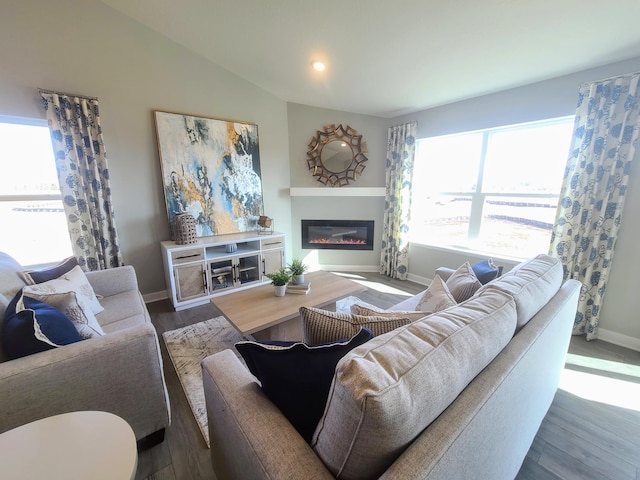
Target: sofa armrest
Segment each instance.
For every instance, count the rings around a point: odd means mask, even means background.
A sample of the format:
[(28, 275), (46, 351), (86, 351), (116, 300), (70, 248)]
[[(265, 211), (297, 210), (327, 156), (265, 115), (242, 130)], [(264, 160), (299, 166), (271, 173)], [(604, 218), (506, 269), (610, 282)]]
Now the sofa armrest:
[(114, 295), (129, 291), (138, 289), (137, 277), (134, 268), (130, 265), (119, 267), (96, 271), (86, 272), (87, 277), (96, 294), (105, 297)]
[(49, 416), (79, 410), (97, 410), (111, 412), (121, 417), (131, 425), (138, 440), (167, 426), (170, 421), (170, 412), (157, 336), (153, 326), (148, 323), (102, 336), (82, 341), (0, 364), (0, 433), (24, 424)]
[(311, 448), (291, 425), (278, 408), (273, 405), (264, 394), (255, 379), (231, 350), (225, 350), (204, 359), (202, 363), (204, 389), (207, 409), (212, 461), (217, 478), (270, 479), (296, 478), (313, 479), (333, 479), (333, 477)]

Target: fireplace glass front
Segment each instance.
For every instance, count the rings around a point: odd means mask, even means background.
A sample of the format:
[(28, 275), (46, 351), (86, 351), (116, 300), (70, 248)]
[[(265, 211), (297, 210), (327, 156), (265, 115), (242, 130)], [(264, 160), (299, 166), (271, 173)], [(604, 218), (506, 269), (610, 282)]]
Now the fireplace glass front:
[(327, 249), (350, 250), (373, 250), (374, 221), (350, 220), (302, 220), (302, 249)]

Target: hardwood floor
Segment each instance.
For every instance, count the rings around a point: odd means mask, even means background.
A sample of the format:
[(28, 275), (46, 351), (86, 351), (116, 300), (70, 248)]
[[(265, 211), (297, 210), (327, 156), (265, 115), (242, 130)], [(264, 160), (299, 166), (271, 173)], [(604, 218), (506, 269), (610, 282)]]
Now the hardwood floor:
[(640, 480), (640, 352), (599, 341), (586, 342), (583, 337), (572, 337), (564, 374), (558, 391), (516, 479), (549, 479)]
[[(587, 342), (581, 337), (572, 337), (566, 371), (560, 388), (548, 413), (545, 418), (517, 477), (518, 480), (576, 479), (640, 480), (640, 353), (600, 341)], [(193, 480), (216, 479), (211, 466), (210, 455), (198, 428), (163, 342), (160, 338), (166, 379), (172, 410), (172, 425), (167, 429), (165, 442), (140, 454), (136, 479), (163, 480)], [(365, 285), (369, 289), (357, 295), (365, 302), (387, 308), (423, 290), (424, 286), (411, 282), (401, 282), (373, 273), (343, 273), (348, 277)], [(178, 312), (174, 312), (168, 300), (148, 304), (153, 323), (159, 333), (209, 319), (221, 313), (210, 304)], [(590, 391), (579, 383), (584, 378), (589, 379), (589, 385), (596, 385)]]

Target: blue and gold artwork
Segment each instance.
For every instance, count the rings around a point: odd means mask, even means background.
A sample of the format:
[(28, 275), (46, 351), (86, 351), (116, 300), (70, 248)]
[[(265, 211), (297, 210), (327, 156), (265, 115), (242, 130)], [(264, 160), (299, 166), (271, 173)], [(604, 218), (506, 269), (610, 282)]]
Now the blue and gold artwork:
[(174, 215), (185, 212), (193, 215), (197, 222), (197, 236), (208, 236), (248, 231), (257, 229), (257, 220), (263, 211), (263, 205), (258, 134), (258, 128), (256, 124), (229, 121), (156, 111), (155, 115), (158, 144), (162, 168), (163, 184), (169, 221), (171, 226)]

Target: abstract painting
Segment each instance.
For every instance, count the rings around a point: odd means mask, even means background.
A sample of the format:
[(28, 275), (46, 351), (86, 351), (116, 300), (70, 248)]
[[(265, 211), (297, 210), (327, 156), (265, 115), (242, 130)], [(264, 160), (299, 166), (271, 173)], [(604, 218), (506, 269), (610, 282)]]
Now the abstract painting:
[(163, 177), (163, 184), (169, 223), (173, 224), (173, 216), (179, 213), (190, 213), (196, 220), (197, 236), (208, 236), (256, 230), (258, 217), (263, 213), (263, 203), (258, 136), (258, 128), (255, 124), (199, 117), (159, 111), (155, 111), (157, 138)]

